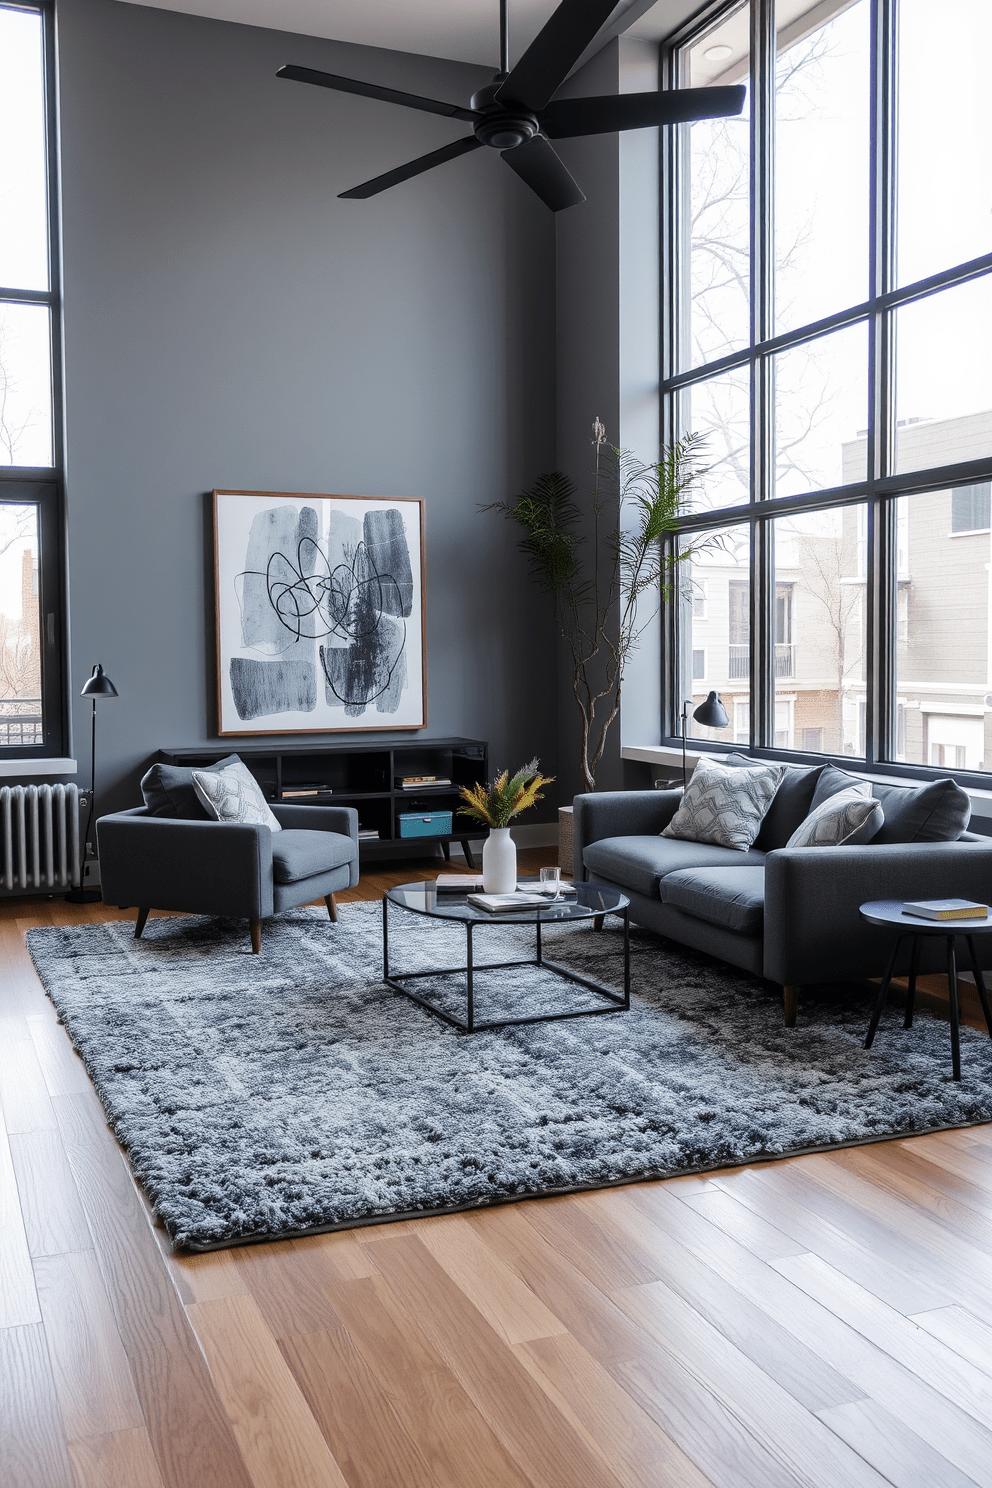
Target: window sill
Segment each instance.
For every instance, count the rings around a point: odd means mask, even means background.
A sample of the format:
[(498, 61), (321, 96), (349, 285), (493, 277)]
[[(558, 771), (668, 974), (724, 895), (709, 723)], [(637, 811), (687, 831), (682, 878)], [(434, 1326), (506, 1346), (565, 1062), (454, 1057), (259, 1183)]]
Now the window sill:
[(43, 776), (60, 775), (74, 775), (77, 771), (77, 761), (69, 758), (0, 758), (0, 778), (7, 777)]

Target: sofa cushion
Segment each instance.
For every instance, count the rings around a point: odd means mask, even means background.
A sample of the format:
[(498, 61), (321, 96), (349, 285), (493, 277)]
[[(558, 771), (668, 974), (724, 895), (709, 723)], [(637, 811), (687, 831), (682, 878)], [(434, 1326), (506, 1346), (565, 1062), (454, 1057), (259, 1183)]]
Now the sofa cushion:
[(734, 866), (703, 869), (686, 869), (668, 874), (661, 880), (660, 891), (662, 901), (709, 923), (749, 936), (757, 936), (762, 933), (764, 900), (764, 867), (740, 867)]
[(872, 795), (870, 782), (859, 782), (829, 798), (813, 809), (792, 835), (786, 845), (790, 848), (853, 845), (873, 841), (883, 825), (884, 815), (881, 805)]
[(663, 835), (680, 839), (713, 844), (741, 851), (750, 850), (785, 771), (785, 766), (764, 764), (730, 767), (721, 761), (699, 760), (673, 819), (663, 830)]
[[(967, 827), (972, 812), (969, 795), (955, 782), (948, 778), (911, 787), (874, 781), (870, 783), (872, 795), (881, 803), (885, 819), (884, 824), (873, 842), (877, 844), (934, 841), (956, 841)], [(823, 772), (814, 793), (812, 806), (856, 782), (858, 778), (829, 765)]]
[[(812, 807), (814, 791), (824, 766), (809, 767), (788, 766), (769, 807), (753, 845), (764, 852), (785, 846), (793, 833), (807, 817)], [(737, 754), (729, 754), (724, 762), (734, 767), (758, 765), (765, 762)]]
[[(139, 783), (143, 798), (150, 815), (157, 817), (202, 820), (212, 819), (198, 798), (193, 783), (193, 769), (157, 763), (151, 766)], [(216, 772), (240, 762), (238, 754), (232, 754), (211, 765), (198, 767), (207, 771)]]
[(193, 770), (193, 783), (198, 798), (211, 817), (218, 822), (268, 825), (273, 832), (282, 832), (282, 825), (270, 810), (261, 787), (246, 766), (240, 760), (222, 770)]
[(762, 865), (765, 855), (753, 849), (748, 852), (650, 834), (650, 836), (623, 836), (603, 839), (588, 846), (583, 852), (583, 863), (593, 877), (601, 876), (610, 882), (650, 897), (657, 896), (660, 880), (669, 873), (685, 868)]
[(272, 841), (273, 878), (276, 883), (291, 884), (348, 864), (355, 854), (356, 846), (351, 837), (339, 833), (302, 829), (283, 829)]

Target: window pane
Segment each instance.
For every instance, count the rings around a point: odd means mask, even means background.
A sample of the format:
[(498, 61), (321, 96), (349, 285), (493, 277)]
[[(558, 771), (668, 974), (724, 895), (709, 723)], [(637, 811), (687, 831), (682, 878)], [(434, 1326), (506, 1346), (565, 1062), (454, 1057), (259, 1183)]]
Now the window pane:
[[(681, 351), (680, 368), (701, 365), (747, 345), (750, 336), (749, 105), (747, 100), (741, 117), (707, 120), (685, 126), (688, 200), (682, 240), (689, 246), (684, 267), (690, 308)], [(749, 82), (749, 16), (746, 4), (706, 33), (688, 51), (686, 59), (687, 87), (724, 86)]]
[(896, 315), (897, 426), (896, 471), (918, 470), (992, 455), (992, 277), (986, 276), (901, 308)]
[(42, 20), (38, 13), (0, 8), (0, 287), (45, 290), (49, 285), (46, 140)]
[(699, 434), (705, 441), (700, 454), (701, 475), (692, 495), (695, 510), (712, 510), (748, 503), (750, 495), (750, 395), (748, 370), (744, 368), (683, 389), (678, 394), (681, 426), (684, 432)]
[(43, 744), (41, 696), (41, 641), (38, 575), (39, 552), (37, 510), (33, 505), (0, 502), (0, 748)]
[[(738, 525), (691, 538), (694, 552), (689, 569), (689, 600), (682, 608), (684, 700), (692, 699), (687, 722), (687, 736), (748, 745), (749, 741), (750, 639), (750, 526)], [(721, 730), (704, 728), (693, 720), (690, 713), (703, 702), (710, 690), (717, 690), (728, 715), (728, 726)], [(702, 607), (695, 602), (698, 595), (706, 595)]]
[(775, 495), (784, 496), (833, 487), (865, 479), (867, 472), (868, 370), (868, 327), (862, 323), (779, 354), (775, 359), (776, 457)]
[(811, 10), (808, 0), (781, 0), (777, 7), (775, 214), (776, 321), (779, 331), (803, 325), (868, 298), (869, 114), (870, 81), (869, 0), (835, 0), (829, 9), (820, 4)]
[(0, 464), (33, 467), (51, 466), (53, 462), (50, 332), (49, 310), (45, 305), (0, 303)]
[(811, 752), (864, 757), (865, 651), (866, 585), (863, 504), (774, 520), (774, 619), (775, 745), (782, 748), (803, 748)]
[(992, 251), (992, 116), (988, 107), (989, 58), (992, 53), (992, 6), (985, 0), (899, 0), (898, 278), (904, 284)]
[[(894, 759), (943, 769), (992, 770), (992, 726), (989, 627), (990, 542), (987, 496), (976, 516), (985, 518), (985, 530), (958, 534), (955, 524), (960, 491), (942, 491), (901, 498), (898, 503), (900, 547), (906, 553), (897, 580), (897, 707)], [(964, 504), (974, 504), (974, 487), (967, 489)], [(990, 721), (987, 745), (986, 720)]]

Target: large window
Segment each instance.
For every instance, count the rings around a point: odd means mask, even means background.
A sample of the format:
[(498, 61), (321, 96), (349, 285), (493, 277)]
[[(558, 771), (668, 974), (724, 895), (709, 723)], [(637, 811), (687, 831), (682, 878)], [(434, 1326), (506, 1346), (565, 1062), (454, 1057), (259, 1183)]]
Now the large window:
[[(695, 432), (705, 436), (707, 472), (677, 540), (694, 554), (681, 568), (686, 595), (673, 614), (664, 736), (675, 740), (684, 701), (716, 687), (731, 721), (720, 734), (696, 730), (709, 743), (859, 761), (874, 768), (992, 774), (992, 134), (982, 62), (992, 51), (992, 4), (979, 0), (727, 0), (712, 4), (665, 47), (667, 86), (748, 85), (743, 116), (666, 130), (664, 176), (670, 221), (663, 333), (664, 438)], [(950, 71), (941, 61), (951, 43), (965, 51)]]
[(62, 524), (58, 264), (55, 254), (51, 12), (37, 5), (0, 3), (0, 757), (65, 754), (63, 528)]

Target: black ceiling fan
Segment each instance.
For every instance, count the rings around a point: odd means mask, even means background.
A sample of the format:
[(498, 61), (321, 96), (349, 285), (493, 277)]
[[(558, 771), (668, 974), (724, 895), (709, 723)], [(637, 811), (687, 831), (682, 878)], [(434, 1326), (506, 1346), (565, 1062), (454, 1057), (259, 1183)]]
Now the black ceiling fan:
[(365, 199), (484, 145), (500, 150), (504, 160), (553, 212), (586, 200), (549, 140), (741, 114), (745, 97), (744, 86), (697, 88), (552, 101), (553, 96), (616, 7), (617, 0), (563, 0), (513, 69), (509, 71), (507, 0), (500, 0), (500, 70), (492, 83), (475, 92), (467, 108), (292, 64), (281, 67), (276, 76), (376, 99), (471, 123), (474, 133), (340, 194), (343, 199)]

